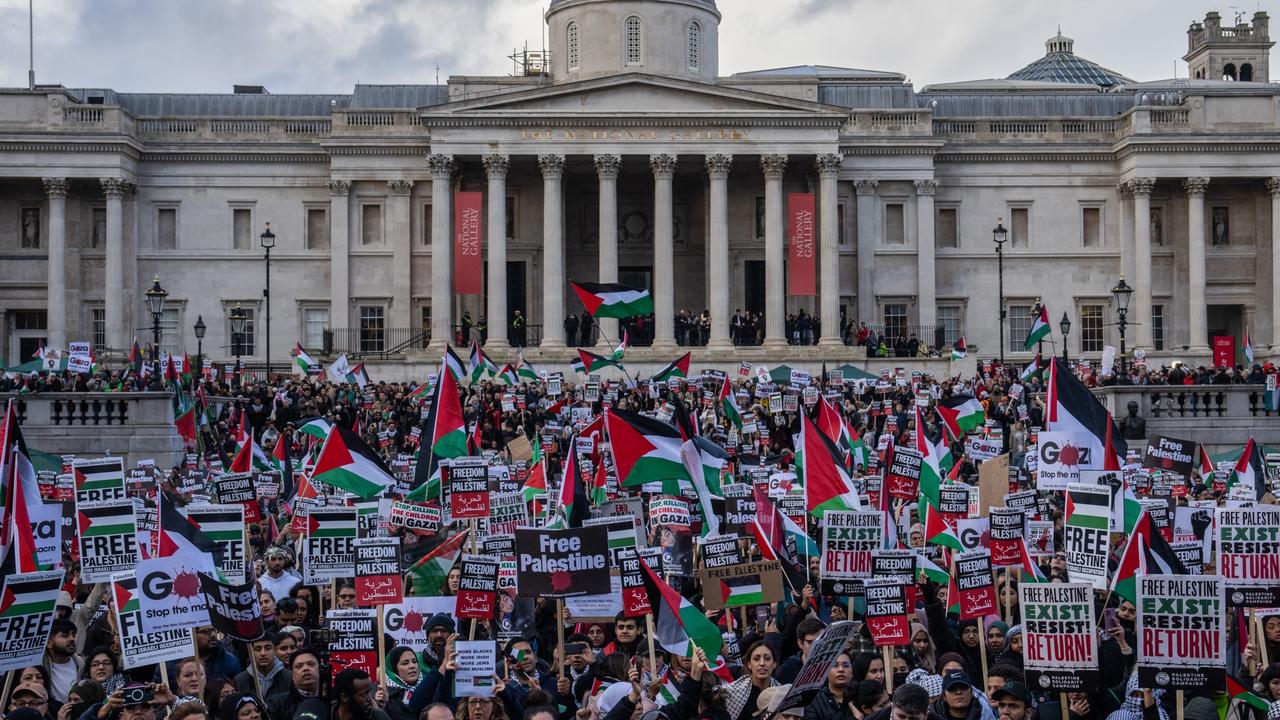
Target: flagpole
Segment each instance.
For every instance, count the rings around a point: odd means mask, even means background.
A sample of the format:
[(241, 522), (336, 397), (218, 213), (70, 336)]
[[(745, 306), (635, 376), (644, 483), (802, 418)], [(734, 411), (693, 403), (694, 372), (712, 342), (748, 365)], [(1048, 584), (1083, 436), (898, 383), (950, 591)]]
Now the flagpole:
[(891, 696), (894, 688), (892, 665), (892, 648), (887, 645), (882, 646), (882, 662), (885, 668), (885, 682), (886, 690)]
[[(380, 603), (377, 607), (377, 620), (378, 626), (377, 637), (378, 641), (379, 675), (379, 680), (385, 694), (388, 690), (388, 672), (385, 646), (386, 642), (386, 634), (382, 631), (384, 619), (384, 605)], [(474, 635), (474, 625), (475, 621), (473, 619), (472, 623)]]
[(657, 678), (657, 673), (655, 643), (655, 638), (654, 617), (652, 610), (646, 616), (646, 623), (647, 639), (650, 661), (651, 681)]
[[(638, 373), (633, 376), (629, 375), (624, 366), (620, 361), (617, 363), (623, 372), (625, 377), (632, 380), (635, 386), (639, 387), (639, 377)], [(602, 338), (612, 347), (616, 347), (616, 346), (612, 339), (607, 336), (601, 327), (598, 321), (596, 325)]]
[(988, 671), (988, 664), (986, 646), (986, 637), (985, 616), (978, 616), (980, 658), (982, 673), (982, 677), (987, 677)]
[(557, 598), (556, 603), (556, 617), (557, 647), (561, 656), (561, 660), (558, 664), (557, 668), (559, 679), (565, 679), (564, 644), (565, 640), (564, 623), (564, 610), (565, 606), (563, 598)]
[(22, 672), (19, 668), (6, 673), (6, 677), (2, 693), (0, 693), (0, 707), (7, 707), (9, 698), (12, 688), (14, 677)]

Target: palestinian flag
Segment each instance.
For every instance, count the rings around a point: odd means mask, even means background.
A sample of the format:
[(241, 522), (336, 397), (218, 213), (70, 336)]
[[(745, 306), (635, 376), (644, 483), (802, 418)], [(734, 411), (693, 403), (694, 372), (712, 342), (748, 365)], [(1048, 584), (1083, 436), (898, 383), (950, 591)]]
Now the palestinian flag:
[[(0, 427), (0, 489), (3, 514), (0, 518), (0, 545), (14, 558), (11, 567), (5, 567), (5, 571), (20, 572), (39, 570), (35, 563), (34, 534), (30, 524), (29, 507), (41, 503), (36, 473), (18, 421), (14, 400), (10, 399), (6, 407), (3, 423)], [(110, 466), (119, 470), (114, 487), (123, 486), (123, 461)]]
[(123, 500), (84, 504), (77, 507), (77, 532), (81, 538), (120, 535), (134, 535), (136, 531), (135, 511), (132, 500)]
[(446, 351), (443, 360), (444, 367), (453, 377), (456, 382), (460, 382), (466, 375), (466, 366), (451, 346), (446, 346)]
[(136, 338), (131, 345), (128, 361), (128, 365), (135, 375), (141, 376), (144, 365), (144, 361), (143, 354)]
[(137, 594), (136, 576), (131, 572), (126, 575), (118, 575), (119, 579), (113, 580), (112, 589), (118, 619), (120, 615), (131, 613), (140, 612), (140, 604)]
[(1248, 441), (1241, 455), (1237, 461), (1227, 480), (1227, 487), (1228, 491), (1237, 484), (1241, 484), (1254, 490), (1255, 497), (1259, 500), (1267, 493), (1266, 465), (1259, 446), (1252, 437)]
[(690, 365), (691, 353), (685, 353), (682, 357), (672, 362), (650, 378), (650, 382), (666, 382), (672, 378), (687, 378)]
[(1059, 358), (1055, 357), (1050, 360), (1047, 402), (1047, 430), (1081, 433), (1090, 452), (1090, 461), (1079, 466), (1083, 470), (1102, 470), (1119, 468), (1107, 468), (1108, 464), (1127, 455), (1128, 446), (1121, 437), (1108, 411), (1095, 397), (1066, 367)]
[(635, 526), (633, 519), (624, 517), (613, 523), (606, 524), (608, 541), (607, 546), (611, 554), (621, 550), (635, 550), (638, 546), (638, 541)]
[(570, 282), (571, 286), (579, 298), (587, 312), (597, 319), (604, 318), (626, 319), (631, 317), (652, 314), (655, 308), (649, 291), (614, 283), (582, 283)]
[(588, 503), (584, 478), (582, 476), (576, 446), (576, 437), (570, 440), (568, 454), (563, 466), (563, 475), (555, 506), (556, 518), (547, 525), (561, 528), (580, 528), (586, 516)]
[(1250, 337), (1247, 329), (1245, 328), (1243, 342), (1243, 353), (1250, 365), (1254, 364), (1254, 352)]
[(679, 494), (680, 481), (687, 483), (692, 481), (682, 459), (681, 452), (682, 437), (678, 429), (666, 423), (632, 412), (610, 408), (605, 411), (605, 425), (620, 487), (633, 487), (652, 482), (661, 482), (667, 494)]
[[(841, 415), (825, 397), (819, 397), (817, 405), (817, 416), (815, 420), (818, 427), (826, 437), (830, 439), (844, 458), (844, 467), (850, 472), (854, 472), (861, 459), (861, 464), (865, 467), (865, 450), (862, 446), (860, 439), (855, 439), (848, 426)], [(855, 458), (854, 447), (856, 443), (859, 449), (859, 458)]]
[(1137, 605), (1137, 574), (1186, 575), (1187, 570), (1162, 535), (1152, 527), (1149, 516), (1144, 510), (1135, 528), (1129, 535), (1117, 569), (1112, 579), (1111, 591)]
[(533, 365), (523, 358), (522, 353), (519, 353), (516, 371), (518, 377), (524, 380), (535, 383), (540, 381), (541, 377), (539, 373)]
[(176, 414), (174, 423), (176, 431), (183, 440), (184, 448), (195, 448), (197, 443), (196, 406), (195, 402), (188, 401), (183, 403)]
[(1024, 368), (1019, 377), (1021, 381), (1028, 382), (1032, 379), (1040, 374), (1040, 369), (1042, 361), (1041, 355), (1037, 354), (1035, 358)]
[(478, 382), (486, 372), (491, 378), (496, 374), (498, 369), (496, 363), (490, 359), (478, 342), (478, 341), (472, 343), (470, 358), (471, 373), (470, 378), (472, 383)]
[(749, 527), (765, 560), (778, 560), (788, 583), (794, 592), (800, 592), (806, 582), (807, 558), (819, 555), (820, 551), (816, 542), (788, 517), (782, 513), (767, 493), (767, 487), (758, 484), (754, 490), (756, 505), (756, 513)]
[(318, 416), (300, 419), (298, 422), (298, 432), (309, 436), (315, 440), (322, 442), (326, 440), (331, 430), (331, 425), (328, 420)]
[(1039, 307), (1039, 314), (1030, 329), (1027, 337), (1024, 343), (1024, 349), (1029, 350), (1037, 343), (1049, 336), (1051, 332), (1051, 327), (1048, 320), (1047, 306), (1041, 304)]
[[(405, 499), (414, 502), (423, 502), (440, 498), (440, 474), (439, 465), (441, 460), (467, 456), (467, 434), (456, 381), (451, 374), (442, 369), (437, 378), (435, 395), (427, 421), (426, 433), (418, 453), (413, 490)], [(473, 379), (476, 372), (473, 366)]]
[(313, 508), (307, 514), (307, 536), (315, 538), (352, 538), (357, 537), (358, 531), (357, 509), (348, 507), (340, 508)]
[[(157, 557), (200, 555), (208, 556), (216, 565), (220, 565), (227, 546), (213, 539), (194, 521), (180, 513), (170, 500), (162, 495), (157, 496), (159, 521), (159, 535), (157, 549)], [(242, 512), (231, 514), (244, 521)], [(243, 523), (238, 530), (243, 533)], [(237, 539), (244, 536), (237, 534)]]
[(471, 529), (464, 529), (459, 533), (444, 540), (408, 569), (406, 574), (411, 584), (408, 596), (440, 596), (447, 575), (459, 558)]
[(805, 488), (806, 508), (810, 515), (820, 519), (826, 511), (862, 510), (862, 505), (858, 493), (840, 452), (805, 413), (801, 413), (800, 451), (797, 457), (796, 470)]
[(956, 395), (940, 400), (935, 408), (949, 437), (956, 441), (960, 440), (965, 434), (982, 426), (985, 422), (985, 411), (980, 401), (971, 395)]
[(313, 366), (318, 366), (314, 359), (310, 356), (306, 352), (300, 343), (295, 343), (295, 363), (299, 368), (302, 374), (306, 376), (310, 374), (310, 371)]
[(77, 462), (74, 466), (74, 472), (77, 492), (86, 491), (98, 491), (120, 489), (124, 487), (124, 471), (122, 458), (103, 458), (81, 463)]
[(595, 373), (607, 367), (616, 367), (620, 369), (622, 367), (616, 360), (592, 353), (585, 350), (578, 349), (578, 358), (571, 361), (571, 366), (576, 372), (584, 374), (590, 374)]
[(945, 471), (942, 467), (942, 458), (936, 446), (928, 436), (923, 410), (917, 405), (915, 409), (916, 439), (916, 449), (922, 458), (919, 483), (919, 492), (921, 499), (937, 508), (940, 502), (940, 488)]
[(253, 470), (268, 471), (275, 469), (265, 453), (252, 436), (252, 430), (248, 423), (247, 414), (243, 409), (240, 413), (240, 421), (235, 440), (237, 448), (228, 471), (232, 473), (247, 473)]
[(548, 494), (545, 465), (542, 458), (541, 443), (533, 444), (533, 451), (529, 466), (529, 473), (521, 490), (524, 501), (528, 503), (540, 498), (545, 499)]
[(967, 346), (963, 337), (959, 337), (953, 344), (953, 347), (951, 353), (951, 359), (954, 361), (966, 357), (967, 353)]
[(700, 436), (695, 436), (685, 441), (681, 447), (681, 458), (685, 468), (691, 478), (693, 489), (702, 512), (703, 521), (700, 534), (703, 538), (720, 534), (719, 518), (713, 509), (712, 500), (721, 500), (723, 493), (721, 480), (729, 459), (727, 453), (716, 444)]
[[(214, 544), (226, 543), (244, 539), (244, 510), (239, 506), (188, 506), (185, 510), (186, 519), (201, 532)], [(177, 524), (177, 518), (173, 518), (173, 523)]]
[(948, 583), (950, 576), (949, 572), (936, 564), (926, 555), (922, 553), (918, 553), (916, 563), (918, 579), (922, 578), (925, 580), (944, 586)]
[(640, 563), (642, 569), (645, 586), (654, 615), (655, 637), (659, 645), (669, 652), (685, 657), (693, 657), (695, 647), (702, 649), (708, 658), (718, 657), (723, 645), (723, 638), (718, 629), (700, 610), (664, 582), (644, 563)]
[(919, 505), (925, 530), (925, 540), (927, 544), (933, 544), (948, 548), (959, 553), (963, 548), (957, 536), (946, 520), (942, 513), (932, 504), (928, 502), (923, 502)]
[[(62, 588), (64, 574), (62, 570), (10, 575), (4, 579), (3, 588), (0, 592), (0, 617), (15, 620), (24, 616), (35, 615), (52, 615)], [(15, 622), (5, 623), (10, 627), (16, 627)]]
[(1019, 539), (1020, 555), (1020, 559), (1022, 574), (1021, 581), (1033, 583), (1045, 583), (1049, 582), (1047, 578), (1032, 557), (1024, 537)]
[(497, 376), (497, 379), (510, 386), (517, 386), (519, 383), (519, 378), (513, 366), (509, 363), (502, 367)]
[(722, 603), (725, 608), (748, 607), (764, 603), (763, 587), (759, 575), (751, 575), (718, 581)]
[[(1252, 692), (1229, 674), (1226, 677), (1226, 690), (1229, 701), (1239, 701), (1250, 707), (1266, 714), (1270, 706), (1266, 700)], [(1220, 716), (1226, 716), (1225, 709), (1221, 709)]]
[(619, 362), (624, 359), (625, 353), (629, 343), (629, 335), (626, 329), (623, 328), (620, 344), (615, 348), (610, 358)]
[(1211, 478), (1216, 469), (1215, 463), (1209, 455), (1204, 444), (1198, 444), (1198, 472), (1201, 478), (1207, 480)]
[(394, 485), (395, 479), (378, 454), (371, 448), (354, 432), (340, 426), (334, 426), (322, 448), (312, 473), (313, 479), (350, 492), (362, 499), (368, 499), (379, 495), (388, 487)]
[(946, 615), (952, 615), (959, 616), (961, 610), (959, 589), (954, 576), (949, 574), (947, 584), (947, 600)]
[(735, 396), (733, 392), (731, 383), (727, 375), (720, 388), (719, 399), (724, 418), (740, 431), (743, 426), (743, 421), (738, 409)]

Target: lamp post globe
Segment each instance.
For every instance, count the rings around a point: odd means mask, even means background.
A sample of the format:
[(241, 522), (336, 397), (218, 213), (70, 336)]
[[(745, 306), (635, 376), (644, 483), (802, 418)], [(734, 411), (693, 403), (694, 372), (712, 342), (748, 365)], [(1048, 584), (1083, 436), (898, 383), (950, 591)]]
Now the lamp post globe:
[(1068, 363), (1068, 357), (1067, 340), (1071, 327), (1071, 323), (1065, 310), (1060, 321), (1060, 330), (1063, 337), (1063, 351), (1062, 358), (1064, 366)]

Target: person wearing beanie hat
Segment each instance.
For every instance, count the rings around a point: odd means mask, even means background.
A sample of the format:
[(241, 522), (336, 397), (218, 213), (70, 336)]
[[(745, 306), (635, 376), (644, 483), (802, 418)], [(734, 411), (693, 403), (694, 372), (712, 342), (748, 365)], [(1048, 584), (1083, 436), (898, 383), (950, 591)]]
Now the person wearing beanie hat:
[(1013, 667), (1021, 675), (1023, 668), (1022, 639), (1022, 624), (1017, 624), (1010, 627), (1005, 637), (1005, 648), (995, 659), (996, 663)]

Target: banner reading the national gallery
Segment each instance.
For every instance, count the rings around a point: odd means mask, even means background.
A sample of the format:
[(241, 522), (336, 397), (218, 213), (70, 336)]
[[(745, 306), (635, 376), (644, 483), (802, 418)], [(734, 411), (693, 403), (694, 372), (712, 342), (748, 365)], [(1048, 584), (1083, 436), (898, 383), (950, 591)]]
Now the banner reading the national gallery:
[(815, 280), (817, 247), (815, 240), (815, 202), (813, 193), (790, 193), (788, 197), (788, 235), (790, 240), (788, 294), (792, 296), (816, 296), (816, 284)]
[(454, 292), (459, 295), (479, 295), (483, 293), (483, 278), (482, 241), (483, 225), (482, 214), (483, 192), (454, 192), (454, 213)]

